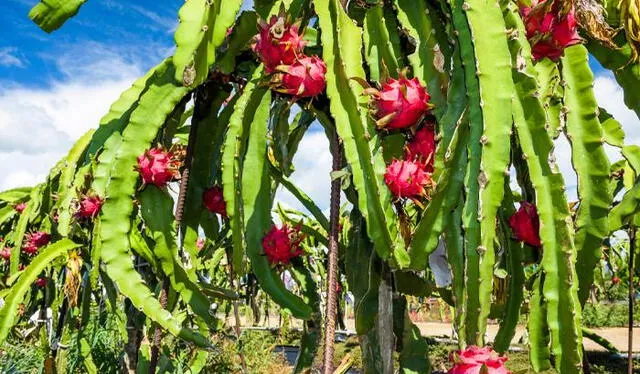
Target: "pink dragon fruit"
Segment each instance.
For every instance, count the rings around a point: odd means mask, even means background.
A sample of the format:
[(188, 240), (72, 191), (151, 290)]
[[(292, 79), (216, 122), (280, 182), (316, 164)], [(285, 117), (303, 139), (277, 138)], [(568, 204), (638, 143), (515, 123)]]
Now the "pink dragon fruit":
[(47, 283), (47, 279), (42, 277), (39, 277), (34, 283), (37, 287), (42, 288), (46, 287)]
[(313, 97), (322, 93), (326, 86), (326, 81), (325, 77), (326, 71), (326, 66), (323, 60), (316, 56), (306, 57), (298, 58), (293, 64), (286, 66), (279, 66), (278, 69), (281, 73), (275, 75), (272, 81), (272, 85), (280, 92), (294, 96), (298, 98), (307, 97)]
[(18, 213), (21, 214), (26, 208), (27, 204), (23, 202), (19, 203), (14, 206), (14, 210)]
[(273, 15), (268, 24), (262, 20), (259, 21), (259, 33), (256, 37), (253, 45), (253, 49), (263, 63), (267, 73), (273, 73), (279, 65), (292, 65), (298, 57), (302, 56), (303, 50), (306, 43), (303, 38), (299, 33), (299, 24), (289, 24), (283, 15)]
[(547, 57), (556, 62), (563, 54), (564, 49), (570, 46), (580, 43), (582, 40), (578, 34), (577, 29), (577, 23), (573, 6), (567, 14), (563, 16), (556, 10), (557, 6), (553, 5), (550, 12), (544, 0), (538, 1), (534, 0), (531, 7), (521, 7), (520, 11), (522, 15), (525, 25), (527, 38), (531, 44), (533, 59), (537, 61)]
[(196, 247), (198, 250), (199, 251), (203, 249), (205, 245), (205, 239), (203, 238), (198, 238), (196, 242)]
[(430, 111), (431, 107), (429, 103), (430, 97), (426, 89), (422, 86), (417, 78), (409, 79), (402, 77), (399, 79), (390, 79), (382, 85), (382, 90), (369, 89), (366, 91), (372, 95), (378, 127), (389, 129), (402, 129), (417, 125), (422, 118)]
[(385, 182), (396, 198), (414, 198), (426, 194), (425, 188), (431, 187), (433, 183), (431, 179), (431, 175), (424, 170), (420, 164), (409, 160), (394, 160), (387, 168), (384, 176)]
[(104, 202), (104, 200), (98, 196), (85, 195), (78, 203), (76, 213), (76, 217), (81, 219), (85, 219), (87, 218), (91, 219), (97, 216)]
[(0, 251), (0, 258), (1, 258), (8, 261), (10, 259), (11, 255), (11, 248), (7, 247), (6, 247), (1, 250)]
[(263, 248), (268, 260), (272, 265), (283, 264), (288, 264), (292, 258), (300, 256), (303, 252), (301, 247), (301, 243), (305, 236), (300, 233), (300, 227), (295, 227), (293, 228), (285, 224), (280, 229), (274, 225), (264, 237), (262, 241)]
[(26, 240), (23, 246), (23, 251), (28, 254), (36, 254), (40, 248), (46, 245), (50, 242), (51, 237), (48, 233), (40, 231), (35, 232), (26, 235)]
[(142, 178), (144, 184), (153, 184), (161, 188), (165, 186), (169, 182), (175, 179), (179, 176), (178, 168), (180, 163), (172, 152), (165, 151), (161, 148), (157, 147), (148, 150), (138, 157), (138, 170)]
[(540, 223), (538, 213), (535, 205), (526, 201), (521, 201), (519, 210), (509, 218), (509, 224), (515, 236), (518, 240), (535, 247), (541, 246), (541, 240), (539, 234)]
[(418, 130), (413, 138), (408, 145), (405, 152), (405, 159), (407, 160), (414, 161), (422, 165), (426, 172), (433, 172), (433, 167), (435, 151), (436, 148), (435, 133), (434, 127), (430, 124), (429, 126), (425, 126)]
[(203, 204), (210, 212), (214, 213), (219, 214), (224, 217), (228, 216), (227, 215), (226, 208), (226, 204), (224, 200), (222, 188), (218, 186), (214, 186), (204, 191), (203, 196)]
[(483, 347), (469, 346), (464, 350), (451, 353), (450, 360), (454, 365), (448, 372), (448, 374), (510, 374), (504, 364), (508, 359), (499, 355), (489, 347)]

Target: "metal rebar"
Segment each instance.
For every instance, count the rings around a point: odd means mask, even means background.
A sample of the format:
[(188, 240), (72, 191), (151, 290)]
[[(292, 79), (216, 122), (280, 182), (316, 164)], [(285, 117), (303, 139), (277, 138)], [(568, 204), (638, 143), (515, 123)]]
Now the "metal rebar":
[[(330, 374), (333, 372), (334, 343), (335, 337), (338, 275), (338, 246), (340, 203), (341, 183), (340, 179), (336, 177), (331, 183), (330, 206), (330, 230), (328, 252), (328, 260), (327, 297), (325, 320), (325, 337), (324, 341), (323, 374)], [(332, 170), (336, 171), (341, 169), (342, 165), (342, 155), (341, 148), (339, 147), (334, 155), (333, 160)], [(340, 142), (338, 138), (337, 142)]]

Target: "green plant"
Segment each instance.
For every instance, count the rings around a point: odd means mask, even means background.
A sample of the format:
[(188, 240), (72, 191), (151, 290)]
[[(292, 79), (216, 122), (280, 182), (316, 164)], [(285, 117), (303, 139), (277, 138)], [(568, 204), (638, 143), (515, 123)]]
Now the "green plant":
[[(594, 24), (579, 22), (588, 43), (580, 45), (575, 22), (592, 10), (582, 3), (457, 0), (429, 2), (421, 0), (256, 0), (252, 9), (243, 10), (241, 0), (187, 0), (179, 10), (175, 53), (150, 70), (114, 103), (97, 128), (83, 136), (40, 185), (0, 192), (0, 243), (7, 261), (1, 268), (5, 304), (0, 311), (0, 342), (32, 313), (53, 310), (52, 333), (42, 335), (43, 361), (67, 365), (57, 343), (74, 341), (81, 357), (72, 365), (96, 373), (99, 355), (90, 348), (93, 303), (114, 316), (123, 348), (122, 365), (140, 372), (167, 370), (243, 369), (267, 349), (249, 335), (244, 343), (240, 332), (242, 299), (256, 316), (261, 293), (278, 304), (288, 327), (291, 317), (305, 321), (296, 372), (311, 369), (325, 327), (324, 372), (332, 371), (332, 332), (336, 324), (334, 303), (343, 286), (354, 295), (356, 327), (364, 372), (427, 372), (431, 370), (429, 347), (410, 318), (409, 298), (436, 295), (455, 308), (454, 322), (460, 345), (484, 345), (488, 319), (497, 317), (501, 325), (495, 348), (505, 353), (512, 339), (527, 289), (531, 364), (536, 371), (554, 367), (561, 373), (582, 372), (582, 312), (598, 273), (602, 243), (619, 228), (635, 233), (640, 202), (636, 173), (640, 170), (639, 147), (625, 143), (621, 125), (599, 107), (593, 90), (594, 75), (588, 64), (589, 52), (615, 73), (624, 89), (627, 105), (638, 112), (634, 83), (640, 76), (630, 43), (620, 38), (592, 40)], [(325, 130), (334, 159), (330, 217), (289, 179), (298, 145), (314, 120)], [(274, 223), (274, 192), (281, 185), (293, 193), (310, 214), (279, 208), (275, 212), (296, 234), (276, 246), (287, 260), (275, 261), (265, 256), (263, 239)], [(83, 2), (46, 1), (33, 8), (30, 17), (49, 33), (78, 12)], [(555, 163), (554, 141), (562, 133), (570, 141), (572, 162), (578, 179), (578, 205), (568, 204), (565, 182)], [(239, 355), (233, 359), (216, 359), (209, 353), (214, 341), (223, 352), (232, 349), (227, 340), (214, 338), (226, 330), (219, 314), (233, 315)], [(428, 258), (443, 241), (452, 275), (452, 285), (438, 288)], [(529, 210), (533, 239), (523, 243), (511, 225), (518, 197)], [(203, 203), (204, 191), (221, 188), (225, 207), (209, 210)], [(100, 202), (98, 215), (76, 211), (88, 195)], [(437, 145), (406, 152), (404, 148), (426, 133)], [(603, 143), (620, 148), (624, 161), (611, 166)], [(49, 234), (50, 245), (37, 245), (31, 231)], [(177, 199), (166, 186), (180, 175)], [(323, 313), (319, 289), (325, 289), (327, 306)], [(285, 285), (282, 274), (290, 274), (295, 287)], [(341, 209), (341, 187), (347, 200)], [(523, 271), (522, 261), (535, 263)]]

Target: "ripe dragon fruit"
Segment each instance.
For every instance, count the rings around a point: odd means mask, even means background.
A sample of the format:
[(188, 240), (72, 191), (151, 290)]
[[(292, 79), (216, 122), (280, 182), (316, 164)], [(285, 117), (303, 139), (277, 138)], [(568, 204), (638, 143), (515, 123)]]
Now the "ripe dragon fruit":
[(142, 178), (144, 184), (153, 184), (161, 188), (165, 186), (170, 181), (176, 179), (179, 175), (178, 168), (180, 163), (172, 152), (165, 151), (161, 148), (157, 147), (148, 150), (138, 157), (138, 170)]
[(448, 374), (510, 374), (504, 364), (508, 358), (501, 356), (490, 347), (485, 347), (469, 346), (464, 350), (451, 353), (450, 360), (454, 365), (448, 372)]
[(252, 47), (255, 52), (263, 63), (267, 73), (271, 73), (275, 72), (276, 68), (281, 65), (292, 65), (298, 57), (302, 56), (305, 42), (299, 32), (299, 24), (292, 24), (288, 23), (283, 15), (273, 15), (268, 24), (262, 20), (259, 21), (259, 32)]
[(275, 75), (271, 82), (277, 91), (294, 96), (298, 98), (307, 97), (313, 97), (322, 93), (326, 86), (326, 65), (323, 60), (316, 56), (307, 57), (305, 56), (296, 60), (293, 64), (286, 66), (279, 66), (278, 69), (281, 73)]
[(433, 184), (430, 174), (423, 170), (422, 166), (415, 162), (408, 160), (394, 160), (387, 168), (384, 176), (385, 182), (396, 198), (413, 198), (426, 194), (425, 188), (431, 187)]
[(539, 229), (540, 225), (538, 213), (535, 205), (526, 201), (521, 201), (519, 210), (509, 218), (509, 224), (517, 240), (521, 241), (532, 246), (537, 247), (541, 246), (541, 240), (539, 234)]
[(104, 202), (104, 200), (98, 196), (85, 195), (78, 203), (75, 214), (77, 218), (84, 219), (90, 219), (95, 218), (98, 214)]
[(47, 279), (41, 277), (34, 281), (34, 285), (35, 285), (40, 288), (42, 288), (46, 287), (47, 283)]
[(534, 0), (531, 7), (522, 7), (520, 11), (525, 24), (527, 38), (531, 44), (533, 59), (538, 61), (546, 57), (556, 62), (563, 54), (564, 49), (570, 46), (580, 43), (582, 40), (578, 34), (577, 29), (577, 23), (573, 6), (566, 15), (560, 15), (555, 5), (549, 10), (544, 0), (538, 1)]
[(211, 213), (219, 214), (224, 217), (228, 216), (227, 215), (226, 208), (226, 204), (224, 200), (222, 188), (218, 186), (214, 186), (204, 191), (203, 196), (203, 204)]
[(18, 213), (21, 214), (26, 208), (27, 204), (23, 202), (19, 203), (14, 206), (14, 210)]
[(263, 237), (262, 244), (265, 254), (268, 260), (272, 265), (283, 264), (288, 264), (292, 258), (300, 256), (303, 252), (300, 245), (305, 236), (300, 233), (300, 227), (291, 227), (285, 224), (280, 229), (274, 225), (267, 234)]
[(205, 239), (203, 238), (198, 238), (196, 242), (196, 247), (198, 250), (199, 251), (203, 249), (205, 245)]
[(619, 277), (615, 276), (613, 276), (611, 280), (611, 282), (615, 285), (620, 283), (621, 281), (621, 279)]
[(365, 91), (372, 95), (378, 127), (389, 129), (402, 129), (417, 125), (422, 118), (429, 112), (432, 106), (429, 104), (430, 96), (425, 88), (422, 86), (417, 78), (409, 79), (402, 77), (399, 79), (390, 79), (382, 85), (382, 90), (368, 89)]
[(26, 235), (26, 240), (23, 246), (23, 251), (28, 254), (36, 254), (40, 248), (46, 245), (50, 242), (51, 237), (48, 233), (40, 231), (35, 232)]
[(435, 133), (434, 126), (430, 124), (429, 126), (425, 126), (418, 130), (413, 138), (408, 145), (405, 152), (405, 159), (407, 160), (414, 161), (422, 165), (426, 172), (433, 172), (434, 157), (436, 148)]
[(11, 248), (7, 247), (3, 248), (5, 249), (0, 250), (0, 258), (1, 258), (8, 261), (10, 259), (11, 255)]

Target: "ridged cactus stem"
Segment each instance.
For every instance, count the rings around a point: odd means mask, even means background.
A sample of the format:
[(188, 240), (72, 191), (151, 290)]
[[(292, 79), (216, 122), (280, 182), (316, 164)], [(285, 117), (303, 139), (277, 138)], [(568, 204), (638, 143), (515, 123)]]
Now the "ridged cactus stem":
[(566, 114), (566, 134), (572, 148), (572, 163), (577, 176), (579, 205), (575, 217), (575, 245), (577, 252), (576, 270), (579, 283), (579, 299), (583, 306), (590, 292), (593, 281), (594, 271), (602, 256), (602, 241), (608, 233), (608, 215), (613, 196), (609, 191), (610, 183), (609, 172), (610, 164), (604, 148), (603, 131), (598, 116), (599, 109), (593, 87), (594, 76), (589, 67), (587, 50), (584, 46), (578, 45), (567, 49), (562, 60), (561, 76), (565, 83), (564, 92), (564, 102)]
[[(513, 101), (513, 114), (515, 130), (528, 168), (536, 196), (536, 204), (540, 220), (540, 235), (543, 248), (541, 266), (544, 273), (542, 295), (546, 310), (546, 318), (551, 338), (551, 347), (555, 360), (556, 369), (562, 374), (582, 373), (582, 357), (581, 312), (577, 293), (578, 285), (575, 268), (576, 250), (574, 243), (574, 228), (564, 190), (565, 186), (563, 177), (555, 163), (553, 152), (553, 143), (545, 127), (547, 120), (543, 105), (537, 94), (537, 85), (528, 42), (525, 37), (524, 26), (515, 5), (509, 4), (505, 16), (508, 26), (518, 30), (518, 37), (509, 41), (514, 59), (523, 59), (518, 69), (513, 71), (513, 76), (516, 87), (516, 95)], [(539, 346), (538, 351), (545, 350)]]
[[(458, 345), (460, 349), (465, 349), (465, 339), (462, 338), (465, 336), (465, 314), (466, 308), (464, 295), (465, 291), (464, 272), (465, 262), (462, 227), (462, 204), (450, 213), (446, 218), (446, 226), (445, 235), (447, 254), (452, 273), (452, 280), (453, 298), (455, 305), (455, 316), (453, 322), (453, 326), (458, 336)], [(461, 201), (462, 199), (462, 194), (458, 194)]]
[[(239, 300), (235, 299), (232, 301), (232, 305), (234, 316), (235, 324), (233, 328), (237, 341), (237, 354), (241, 364), (242, 373), (248, 373), (247, 366), (244, 354), (243, 355), (241, 336), (241, 326), (242, 324), (239, 309)], [(232, 254), (229, 250), (227, 252), (228, 276), (228, 280), (233, 289), (237, 293), (239, 293), (238, 286), (238, 282), (236, 282), (236, 275), (233, 266), (233, 261)]]
[(462, 212), (462, 219), (464, 238), (465, 264), (464, 272), (465, 296), (464, 304), (466, 309), (464, 322), (466, 335), (459, 338), (470, 344), (475, 344), (479, 336), (476, 316), (479, 308), (478, 292), (479, 276), (479, 257), (477, 252), (480, 242), (480, 229), (478, 219), (478, 205), (479, 185), (476, 177), (479, 173), (481, 149), (480, 140), (482, 132), (482, 114), (480, 104), (479, 84), (476, 75), (476, 71), (471, 34), (466, 16), (463, 12), (463, 1), (453, 0), (450, 2), (452, 19), (460, 47), (460, 53), (465, 76), (465, 85), (469, 103), (468, 116), (470, 128), (468, 146), (468, 159), (464, 184), (464, 206)]
[(476, 315), (479, 333), (475, 344), (484, 345), (484, 336), (491, 309), (495, 258), (496, 220), (497, 212), (503, 200), (504, 188), (503, 184), (510, 159), (510, 145), (508, 141), (513, 121), (510, 106), (514, 90), (514, 86), (511, 74), (512, 67), (511, 56), (508, 46), (507, 33), (499, 1), (467, 0), (463, 5), (471, 32), (475, 55), (476, 70), (479, 83), (480, 105), (482, 113), (481, 160), (479, 173), (470, 176), (477, 179), (480, 196), (478, 218), (480, 222), (481, 241), (476, 250), (479, 256), (479, 283), (478, 287), (479, 313)]
[[(197, 128), (198, 121), (193, 121), (190, 127), (189, 138), (186, 151), (181, 178), (175, 213), (175, 219), (179, 234), (181, 232), (180, 228), (182, 225), (182, 219), (188, 186), (189, 178), (193, 156), (193, 152), (196, 140)], [(151, 349), (151, 355), (149, 365), (149, 374), (155, 373), (158, 362), (161, 345), (162, 335), (163, 331), (157, 325), (154, 331), (153, 342)], [(166, 308), (170, 283), (169, 279), (165, 277), (162, 282), (162, 286), (159, 297), (159, 301), (162, 309)], [(184, 241), (180, 239), (180, 244)]]
[(523, 288), (525, 281), (524, 265), (522, 259), (523, 248), (521, 243), (508, 236), (508, 217), (515, 213), (512, 192), (509, 185), (509, 181), (505, 179), (505, 199), (499, 217), (499, 223), (503, 237), (500, 240), (506, 253), (508, 277), (508, 294), (505, 309), (499, 329), (494, 340), (494, 348), (499, 352), (506, 352), (516, 332), (516, 328), (519, 320), (521, 307), (524, 297)]

